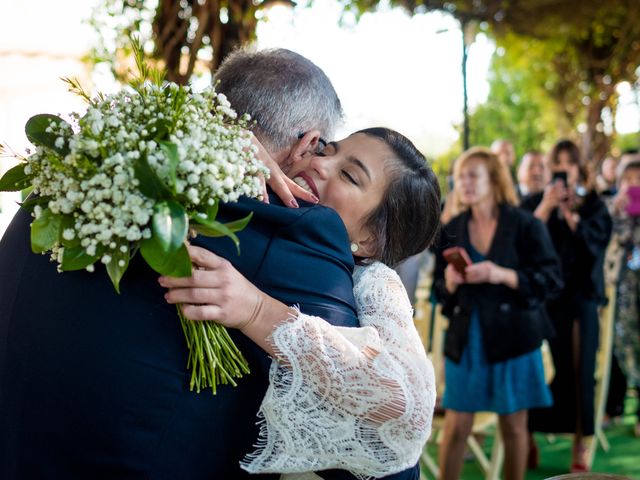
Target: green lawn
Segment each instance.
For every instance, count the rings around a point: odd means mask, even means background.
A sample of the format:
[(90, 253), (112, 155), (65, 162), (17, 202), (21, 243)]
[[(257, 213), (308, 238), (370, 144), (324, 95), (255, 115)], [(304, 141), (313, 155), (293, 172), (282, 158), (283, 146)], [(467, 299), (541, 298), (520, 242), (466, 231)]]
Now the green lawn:
[[(611, 447), (608, 453), (599, 448), (596, 454), (593, 467), (593, 472), (612, 473), (626, 476), (633, 479), (640, 480), (640, 439), (633, 436), (633, 429), (635, 406), (638, 399), (628, 398), (626, 404), (626, 413), (621, 422), (611, 426), (604, 431)], [(528, 470), (526, 480), (540, 480), (559, 475), (568, 473), (571, 456), (571, 442), (570, 437), (558, 436), (550, 443), (544, 435), (536, 434), (536, 440), (540, 450), (540, 464), (536, 470)], [(461, 479), (466, 480), (479, 480), (484, 478), (481, 469), (475, 460), (469, 460), (465, 462)], [(433, 457), (437, 459), (437, 449), (436, 445), (430, 445), (429, 450)], [(487, 441), (484, 446), (486, 453), (490, 454), (491, 441)], [(428, 479), (434, 478), (425, 471)]]

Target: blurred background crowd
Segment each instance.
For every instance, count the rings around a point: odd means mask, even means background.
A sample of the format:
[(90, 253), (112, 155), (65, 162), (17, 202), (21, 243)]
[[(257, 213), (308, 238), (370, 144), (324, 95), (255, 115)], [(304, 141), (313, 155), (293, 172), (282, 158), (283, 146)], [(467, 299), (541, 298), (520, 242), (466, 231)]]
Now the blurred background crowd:
[[(572, 434), (571, 459), (567, 458), (567, 468), (574, 472), (588, 472), (592, 458), (585, 438), (593, 436), (598, 428), (622, 415), (627, 387), (640, 393), (640, 302), (638, 276), (640, 265), (640, 151), (629, 148), (619, 156), (607, 156), (593, 169), (574, 142), (562, 138), (549, 151), (527, 150), (517, 160), (515, 142), (498, 138), (489, 147), (471, 147), (453, 162), (442, 217), (443, 230), (433, 251), (413, 258), (398, 269), (411, 291), (418, 282), (413, 278), (417, 265), (428, 265), (429, 274), (421, 281), (433, 285), (430, 292), (432, 305), (439, 304), (448, 324), (443, 343), (444, 373), (441, 382), (444, 421), (439, 446), (440, 478), (460, 478), (467, 440), (473, 429), (474, 413), (490, 411), (499, 415), (498, 427), (504, 443), (504, 478), (523, 478), (525, 467), (536, 468), (541, 457), (532, 433)], [(602, 415), (596, 415), (596, 355), (602, 348), (601, 330), (607, 321), (612, 322), (610, 392)], [(636, 402), (634, 425), (626, 434), (640, 436), (640, 410)], [(540, 348), (543, 341), (549, 344), (544, 358)]]

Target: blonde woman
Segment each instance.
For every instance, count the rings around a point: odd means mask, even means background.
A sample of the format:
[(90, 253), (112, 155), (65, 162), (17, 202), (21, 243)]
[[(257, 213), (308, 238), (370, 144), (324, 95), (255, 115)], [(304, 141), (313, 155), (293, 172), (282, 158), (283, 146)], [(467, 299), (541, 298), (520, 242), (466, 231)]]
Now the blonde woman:
[[(524, 479), (528, 448), (527, 413), (529, 408), (550, 405), (552, 400), (544, 378), (543, 364), (539, 348), (543, 339), (550, 333), (550, 324), (544, 308), (544, 301), (561, 287), (559, 265), (544, 225), (529, 213), (516, 208), (517, 198), (508, 170), (493, 153), (483, 148), (473, 148), (463, 153), (455, 163), (454, 172), (455, 185), (452, 209), (459, 213), (444, 226), (437, 259), (434, 287), (437, 298), (443, 305), (443, 312), (450, 321), (445, 343), (445, 389), (443, 404), (446, 410), (443, 441), (440, 450), (440, 479), (460, 479), (467, 435), (471, 432), (475, 412), (490, 411), (499, 414), (499, 426), (505, 445), (505, 478), (509, 480)], [(447, 262), (442, 254), (445, 249), (453, 246), (463, 248), (473, 262), (465, 268)]]

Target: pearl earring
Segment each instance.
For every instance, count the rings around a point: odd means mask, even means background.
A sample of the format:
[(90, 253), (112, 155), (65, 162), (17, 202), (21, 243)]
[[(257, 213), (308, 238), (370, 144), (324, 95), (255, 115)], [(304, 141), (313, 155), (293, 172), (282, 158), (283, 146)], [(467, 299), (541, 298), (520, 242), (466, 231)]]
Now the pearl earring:
[(359, 247), (358, 246), (356, 243), (352, 243), (350, 247), (352, 253), (356, 253), (357, 252)]

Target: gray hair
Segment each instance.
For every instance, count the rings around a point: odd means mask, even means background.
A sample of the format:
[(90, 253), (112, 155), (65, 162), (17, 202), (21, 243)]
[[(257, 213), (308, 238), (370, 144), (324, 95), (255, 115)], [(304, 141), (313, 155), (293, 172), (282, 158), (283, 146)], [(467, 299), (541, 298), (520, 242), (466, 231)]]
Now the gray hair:
[(240, 114), (248, 113), (254, 122), (253, 131), (269, 151), (276, 152), (289, 148), (297, 141), (299, 134), (314, 129), (318, 129), (325, 138), (332, 138), (335, 130), (342, 118), (342, 109), (340, 101), (329, 79), (321, 69), (305, 57), (286, 49), (271, 49), (253, 52), (245, 49), (240, 49), (230, 54), (222, 63), (215, 74), (216, 90), (226, 96), (234, 109)]

